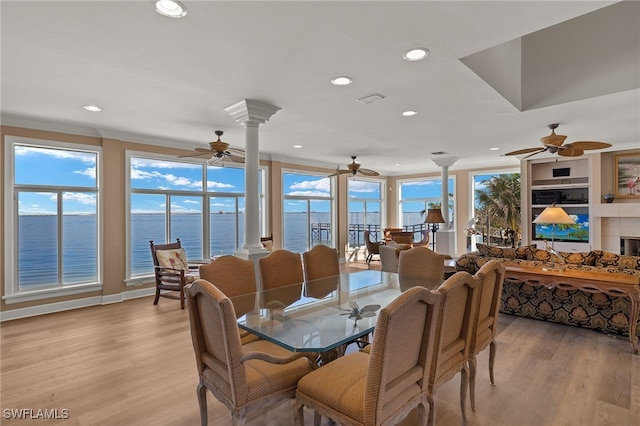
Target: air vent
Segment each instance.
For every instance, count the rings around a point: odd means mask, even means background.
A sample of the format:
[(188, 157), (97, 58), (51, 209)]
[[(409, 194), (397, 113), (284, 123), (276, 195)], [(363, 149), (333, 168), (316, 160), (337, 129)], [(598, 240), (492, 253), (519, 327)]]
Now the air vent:
[(362, 103), (365, 104), (370, 104), (377, 101), (382, 100), (386, 98), (383, 94), (376, 93), (374, 94), (357, 99), (357, 101)]
[(438, 151), (436, 152), (432, 152), (431, 155), (443, 155), (447, 153), (442, 151)]

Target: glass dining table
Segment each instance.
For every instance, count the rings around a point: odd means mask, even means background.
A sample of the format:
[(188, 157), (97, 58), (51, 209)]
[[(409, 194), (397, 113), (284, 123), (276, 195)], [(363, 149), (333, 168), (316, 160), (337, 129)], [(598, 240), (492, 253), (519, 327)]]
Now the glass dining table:
[(363, 270), (286, 286), (275, 289), (232, 298), (240, 328), (276, 344), (293, 352), (310, 352), (324, 354), (330, 359), (341, 355), (340, 350), (350, 343), (366, 338), (374, 329), (380, 309), (386, 306), (405, 290), (414, 286), (422, 286), (435, 291), (445, 279), (433, 281), (400, 275), (396, 273), (373, 270)]

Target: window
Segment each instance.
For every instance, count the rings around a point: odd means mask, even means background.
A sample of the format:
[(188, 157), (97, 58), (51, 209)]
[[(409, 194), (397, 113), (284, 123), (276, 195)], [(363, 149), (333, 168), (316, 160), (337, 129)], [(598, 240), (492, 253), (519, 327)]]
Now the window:
[(333, 203), (331, 179), (323, 176), (290, 172), (284, 172), (283, 177), (283, 210), (284, 214), (283, 223), (283, 247), (288, 250), (296, 252), (303, 252), (318, 244), (333, 246), (334, 231), (332, 226), (333, 222)]
[[(442, 200), (442, 182), (441, 178), (427, 178), (427, 179), (404, 181), (399, 181), (400, 213), (400, 225), (406, 229), (414, 232), (414, 240), (420, 240), (422, 236), (418, 233), (423, 229), (426, 229), (424, 222), (428, 209), (435, 204), (441, 204)], [(455, 186), (454, 178), (449, 178), (448, 182), (449, 192), (448, 206), (449, 208), (449, 218), (444, 218), (453, 224), (454, 212)]]
[(475, 242), (481, 237), (482, 241), (506, 245), (516, 245), (520, 237), (520, 173), (512, 171), (499, 171), (495, 172), (487, 172), (472, 175), (473, 193), (473, 219), (467, 226), (467, 234), (475, 233), (478, 237), (467, 244), (470, 249), (475, 249)]
[[(234, 254), (244, 242), (244, 201), (245, 179), (243, 168), (214, 166), (178, 160), (174, 158), (136, 154), (131, 154), (129, 158), (130, 214), (129, 221), (130, 249), (129, 258), (130, 277), (146, 276), (152, 273), (152, 264), (149, 249), (149, 240), (159, 243), (171, 242), (179, 238), (189, 259), (197, 259), (226, 254)], [(258, 172), (260, 203), (264, 202), (263, 169)], [(261, 217), (261, 230), (265, 221)], [(260, 204), (259, 211), (263, 213), (264, 209)]]
[(100, 288), (99, 237), (99, 148), (79, 145), (27, 139), (7, 136), (6, 141), (6, 179), (11, 188), (7, 190), (7, 209), (6, 226), (7, 237), (6, 241), (7, 269), (5, 293), (8, 303), (57, 296), (66, 292), (90, 291)]
[(372, 232), (372, 240), (379, 240), (383, 237), (380, 233), (382, 220), (382, 208), (383, 202), (382, 198), (383, 190), (382, 191), (383, 184), (380, 182), (356, 179), (348, 179), (348, 204), (349, 248), (364, 246), (364, 230)]

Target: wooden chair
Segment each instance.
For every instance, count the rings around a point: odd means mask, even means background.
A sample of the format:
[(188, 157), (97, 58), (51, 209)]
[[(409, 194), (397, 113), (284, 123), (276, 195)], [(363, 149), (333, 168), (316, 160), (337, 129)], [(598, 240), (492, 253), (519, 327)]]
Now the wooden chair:
[(390, 234), (392, 240), (399, 244), (405, 244), (412, 245), (413, 243), (413, 232), (403, 231), (392, 231)]
[(421, 240), (417, 242), (413, 242), (412, 245), (414, 247), (421, 246), (427, 246), (430, 240), (430, 235), (428, 230), (422, 230), (421, 233)]
[(370, 231), (364, 230), (364, 237), (366, 245), (367, 252), (366, 263), (369, 264), (373, 259), (373, 255), (379, 255), (379, 246), (384, 242), (374, 242), (370, 240), (371, 235)]
[(265, 340), (260, 340), (241, 345), (233, 303), (221, 291), (208, 281), (199, 279), (187, 287), (190, 326), (199, 380), (197, 387), (197, 394), (202, 425), (206, 426), (208, 421), (206, 394), (208, 390), (232, 412), (232, 425), (240, 425), (244, 424), (247, 413), (295, 396), (296, 385), (299, 379), (311, 371), (310, 361), (304, 354), (291, 352)]
[[(156, 290), (153, 305), (158, 304), (159, 298), (163, 297), (180, 300), (181, 309), (184, 309), (185, 294), (184, 293), (184, 286), (198, 278), (197, 271), (190, 271), (186, 256), (182, 248), (180, 240), (178, 238), (175, 243), (159, 244), (154, 244), (153, 240), (150, 241), (150, 248), (154, 267)], [(178, 292), (180, 296), (177, 296), (172, 292)]]
[(419, 424), (426, 425), (427, 384), (434, 365), (433, 359), (437, 342), (437, 332), (441, 306), (441, 296), (422, 288), (413, 288), (402, 294), (380, 312), (375, 328), (376, 338), (371, 346), (370, 355), (360, 352), (353, 352), (327, 364), (303, 377), (298, 383), (294, 408), (298, 425), (304, 425), (303, 406), (315, 411), (314, 424), (319, 426), (322, 414), (341, 425), (362, 425), (367, 426), (395, 424), (404, 418), (412, 409), (419, 407)]
[(311, 250), (304, 252), (302, 256), (304, 267), (305, 282), (304, 295), (308, 297), (318, 298), (322, 298), (326, 296), (337, 289), (339, 282), (340, 269), (337, 251), (333, 248), (323, 245), (316, 245)]
[(270, 252), (273, 251), (273, 233), (269, 233), (271, 234), (267, 237), (261, 237), (260, 240), (261, 243), (266, 250)]
[(260, 274), (263, 293), (263, 299), (260, 306), (266, 307), (270, 307), (274, 306), (285, 307), (300, 299), (304, 275), (300, 253), (293, 252), (283, 249), (273, 251), (268, 255), (259, 259)]
[(491, 260), (483, 265), (475, 276), (482, 282), (479, 293), (477, 315), (474, 321), (474, 328), (470, 347), (469, 360), (469, 383), (471, 407), (475, 411), (475, 384), (477, 368), (476, 356), (488, 346), (490, 350), (489, 361), (490, 384), (494, 385), (494, 365), (497, 346), (495, 339), (497, 332), (497, 322), (500, 308), (505, 271), (503, 264), (496, 260)]
[(461, 376), (460, 391), (460, 401), (462, 416), (466, 421), (466, 398), (468, 386), (468, 362), (473, 326), (472, 321), (477, 301), (477, 294), (476, 289), (479, 285), (479, 280), (466, 272), (458, 272), (443, 283), (437, 290), (443, 297), (443, 308), (434, 369), (429, 379), (429, 385), (428, 400), (430, 408), (429, 413), (429, 426), (435, 424), (436, 406), (436, 394), (439, 387), (453, 378), (460, 372)]
[[(234, 309), (238, 318), (256, 309), (256, 295), (257, 291), (255, 270), (253, 261), (246, 259), (242, 259), (232, 255), (224, 255), (207, 264), (200, 265), (200, 278), (208, 281), (214, 285), (233, 301)], [(257, 340), (259, 337), (245, 330), (239, 329), (242, 344)]]

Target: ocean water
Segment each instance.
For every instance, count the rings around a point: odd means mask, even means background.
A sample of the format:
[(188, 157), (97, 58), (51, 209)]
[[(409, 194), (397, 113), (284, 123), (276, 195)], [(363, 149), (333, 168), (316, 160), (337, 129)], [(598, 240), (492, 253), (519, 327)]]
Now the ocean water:
[[(97, 281), (96, 220), (95, 215), (64, 215), (63, 220), (63, 242), (57, 242), (56, 216), (25, 216), (19, 217), (19, 246), (18, 263), (20, 288), (43, 288), (57, 285), (58, 264), (57, 247), (61, 244), (63, 254), (62, 283), (67, 284)], [(301, 253), (316, 244), (333, 245), (331, 230), (328, 226), (331, 213), (313, 212), (308, 213), (285, 213), (284, 249)], [(132, 276), (151, 274), (153, 269), (149, 245), (150, 240), (159, 243), (165, 243), (165, 216), (161, 214), (134, 214), (131, 218), (131, 266)], [(211, 214), (210, 219), (211, 244), (210, 255), (233, 254), (244, 242), (244, 214)], [(171, 229), (170, 242), (179, 237), (189, 259), (204, 258), (201, 214), (176, 214), (171, 217)], [(379, 229), (380, 213), (372, 213), (367, 215), (367, 224), (373, 224), (371, 229)], [(351, 236), (354, 245), (365, 245), (361, 229)], [(364, 224), (363, 214), (351, 213), (350, 224)], [(327, 224), (322, 230), (318, 224)], [(317, 231), (311, 233), (310, 227)]]

